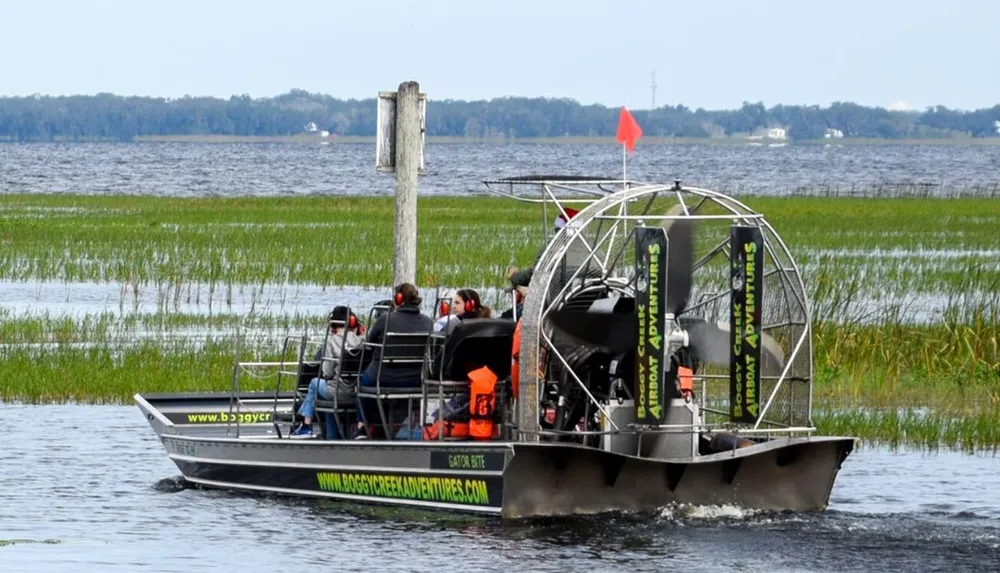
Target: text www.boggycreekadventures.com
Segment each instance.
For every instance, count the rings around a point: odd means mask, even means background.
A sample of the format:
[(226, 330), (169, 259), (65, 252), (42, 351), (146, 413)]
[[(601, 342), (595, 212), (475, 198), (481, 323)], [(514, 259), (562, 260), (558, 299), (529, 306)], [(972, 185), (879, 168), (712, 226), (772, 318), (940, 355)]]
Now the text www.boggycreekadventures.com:
[(242, 424), (265, 423), (270, 422), (272, 417), (272, 412), (241, 412), (235, 413), (219, 412), (213, 413), (193, 413), (187, 415), (187, 423), (238, 423)]
[(486, 481), (479, 479), (469, 479), (415, 476), (361, 474), (333, 472), (318, 472), (317, 477), (320, 489), (324, 491), (383, 497), (479, 505), (489, 505), (490, 501)]

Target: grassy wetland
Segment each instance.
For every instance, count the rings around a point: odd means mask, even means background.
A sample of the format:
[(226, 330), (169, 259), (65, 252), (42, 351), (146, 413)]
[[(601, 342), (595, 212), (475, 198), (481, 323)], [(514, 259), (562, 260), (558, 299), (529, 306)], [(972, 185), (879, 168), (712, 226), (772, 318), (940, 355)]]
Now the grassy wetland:
[[(69, 313), (27, 300), (0, 303), (0, 400), (34, 402), (128, 403), (135, 391), (222, 390), (228, 388), (239, 331), (245, 338), (239, 352), (242, 359), (274, 358), (283, 334), (322, 326), (323, 310), (341, 302), (337, 289), (343, 285), (373, 289), (361, 298), (369, 302), (383, 298), (391, 279), (393, 200), (385, 198), (308, 197), (294, 198), (176, 198), (51, 195), (1, 195), (0, 204), (0, 283), (9, 288), (83, 289), (111, 285), (98, 303), (78, 304), (70, 293), (60, 303)], [(993, 450), (1000, 442), (1000, 201), (974, 198), (747, 197), (747, 204), (766, 214), (797, 259), (814, 302), (815, 421), (822, 432), (858, 435), (870, 443)], [(541, 223), (536, 207), (501, 199), (429, 197), (419, 203), (418, 283), (426, 285), (501, 287), (505, 268), (530, 264), (536, 255)], [(288, 310), (274, 300), (294, 298), (303, 287), (321, 302), (305, 310)], [(151, 303), (140, 308), (129, 303), (142, 296)]]

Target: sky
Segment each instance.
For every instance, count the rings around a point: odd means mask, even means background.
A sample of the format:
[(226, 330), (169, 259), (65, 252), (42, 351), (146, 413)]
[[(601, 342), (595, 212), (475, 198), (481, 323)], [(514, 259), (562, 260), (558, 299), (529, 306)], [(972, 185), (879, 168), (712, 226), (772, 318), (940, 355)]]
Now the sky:
[(0, 96), (110, 93), (170, 97), (248, 95), (270, 97), (297, 88), (341, 98), (369, 98), (409, 80), (417, 80), (430, 99), (487, 99), (506, 96), (568, 97), (583, 102), (648, 110), (652, 103), (652, 72), (656, 72), (656, 103), (718, 109), (739, 107), (744, 101), (825, 106), (837, 100), (887, 107), (895, 104), (920, 109), (936, 104), (961, 109), (989, 108), (1000, 102), (1000, 0), (836, 0), (718, 0), (705, 2), (662, 0), (420, 0), (0, 0), (4, 23), (0, 41), (4, 62), (0, 76)]

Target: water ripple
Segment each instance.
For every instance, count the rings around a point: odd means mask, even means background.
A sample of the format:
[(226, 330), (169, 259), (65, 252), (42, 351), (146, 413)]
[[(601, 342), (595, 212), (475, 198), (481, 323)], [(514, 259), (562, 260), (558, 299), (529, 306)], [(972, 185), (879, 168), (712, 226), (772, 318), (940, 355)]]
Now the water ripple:
[[(384, 195), (393, 193), (393, 177), (375, 173), (373, 144), (341, 144), (325, 146), (308, 144), (86, 143), (41, 143), (33, 144), (0, 144), (0, 193), (77, 193), (101, 195), (226, 196)], [(913, 145), (747, 147), (732, 145), (647, 145), (629, 161), (629, 178), (659, 182), (680, 180), (689, 185), (708, 187), (732, 194), (785, 194), (799, 189), (865, 192), (875, 189), (889, 191), (901, 187), (946, 192), (976, 188), (987, 194), (1000, 195), (1000, 180), (995, 169), (1000, 157), (999, 146)], [(482, 179), (503, 176), (567, 173), (602, 176), (621, 176), (621, 149), (614, 145), (572, 144), (430, 144), (426, 147), (427, 174), (420, 179), (420, 193), (431, 195), (483, 193)]]
[(888, 452), (870, 448), (854, 453), (845, 464), (826, 512), (809, 514), (752, 512), (733, 507), (670, 507), (656, 515), (616, 516), (503, 523), (489, 519), (276, 496), (231, 493), (186, 486), (136, 407), (101, 406), (36, 406), (0, 404), (0, 564), (4, 570), (200, 572), (232, 567), (262, 572), (301, 564), (301, 568), (374, 567), (379, 570), (434, 572), (459, 568), (472, 571), (665, 571), (780, 571), (997, 570), (1000, 565), (1000, 490), (996, 486), (1000, 457), (951, 453)]

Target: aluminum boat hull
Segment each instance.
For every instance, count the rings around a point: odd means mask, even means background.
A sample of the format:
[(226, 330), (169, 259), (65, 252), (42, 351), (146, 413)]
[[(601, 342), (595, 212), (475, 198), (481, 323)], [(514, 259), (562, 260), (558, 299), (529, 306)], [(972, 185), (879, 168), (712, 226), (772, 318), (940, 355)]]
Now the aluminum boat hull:
[[(152, 394), (135, 396), (137, 404), (160, 439), (167, 453), (188, 482), (208, 487), (284, 494), (497, 515), (507, 519), (620, 512), (654, 511), (670, 504), (727, 505), (774, 511), (816, 511), (826, 508), (840, 465), (854, 448), (855, 439), (847, 437), (777, 438), (752, 446), (715, 454), (673, 459), (650, 459), (604, 451), (573, 444), (545, 442), (487, 442), (279, 439), (271, 418), (274, 396), (243, 394), (239, 417), (234, 421), (229, 413), (229, 394)], [(290, 410), (291, 395), (278, 401), (278, 412)]]

